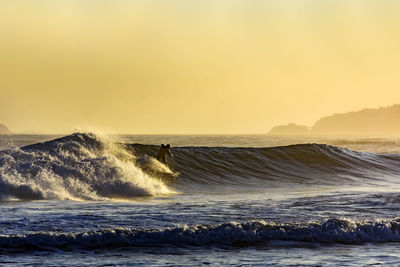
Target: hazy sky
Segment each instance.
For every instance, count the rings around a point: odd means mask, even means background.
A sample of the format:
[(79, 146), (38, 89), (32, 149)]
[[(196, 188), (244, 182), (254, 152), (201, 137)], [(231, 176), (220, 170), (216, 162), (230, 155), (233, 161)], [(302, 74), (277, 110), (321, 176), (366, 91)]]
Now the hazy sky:
[(267, 133), (272, 126), (293, 122), (311, 126), (320, 117), (336, 113), (400, 103), (400, 0), (356, 0), (245, 0), (241, 1), (139, 0), (135, 1), (111, 0), (40, 0), (34, 1), (2, 0), (0, 4), (0, 121), (15, 131), (36, 131), (52, 133), (70, 132), (76, 129), (99, 129), (115, 133), (183, 134), (200, 133)]

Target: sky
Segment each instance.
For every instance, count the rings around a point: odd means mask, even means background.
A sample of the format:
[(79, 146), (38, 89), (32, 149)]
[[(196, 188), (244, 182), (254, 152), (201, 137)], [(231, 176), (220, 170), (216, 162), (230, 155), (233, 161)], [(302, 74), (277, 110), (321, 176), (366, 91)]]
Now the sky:
[(333, 114), (400, 103), (400, 1), (394, 0), (229, 0), (225, 1), (205, 0), (200, 1), (180, 0), (39, 0), (35, 1), (1, 0), (0, 5), (0, 122), (17, 132), (68, 133), (77, 130), (97, 129), (105, 132), (127, 134), (265, 134), (274, 126), (291, 122), (311, 126), (321, 117)]

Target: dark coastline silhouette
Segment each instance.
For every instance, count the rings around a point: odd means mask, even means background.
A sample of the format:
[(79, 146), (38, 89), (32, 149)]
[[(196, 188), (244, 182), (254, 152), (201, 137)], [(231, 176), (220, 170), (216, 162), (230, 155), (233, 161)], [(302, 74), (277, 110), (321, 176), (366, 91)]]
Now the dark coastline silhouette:
[(297, 125), (292, 123), (287, 125), (273, 127), (269, 133), (272, 135), (305, 135), (309, 134), (320, 135), (400, 135), (400, 104), (374, 109), (363, 109), (358, 111), (336, 114), (319, 119), (310, 130), (305, 126)]

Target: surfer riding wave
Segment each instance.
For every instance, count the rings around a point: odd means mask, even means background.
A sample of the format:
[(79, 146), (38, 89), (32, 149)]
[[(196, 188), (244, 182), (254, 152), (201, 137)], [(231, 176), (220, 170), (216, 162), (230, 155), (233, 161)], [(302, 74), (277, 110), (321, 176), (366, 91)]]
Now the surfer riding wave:
[(170, 144), (164, 145), (165, 144), (161, 144), (161, 146), (156, 157), (156, 159), (164, 164), (166, 164), (166, 155), (169, 155), (173, 160), (173, 157), (169, 150), (170, 148)]

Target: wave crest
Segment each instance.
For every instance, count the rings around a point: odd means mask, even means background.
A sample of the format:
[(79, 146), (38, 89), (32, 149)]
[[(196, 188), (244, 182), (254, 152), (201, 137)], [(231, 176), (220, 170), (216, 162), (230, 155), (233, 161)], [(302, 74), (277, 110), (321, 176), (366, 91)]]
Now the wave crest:
[(84, 200), (98, 200), (114, 198), (129, 198), (137, 196), (143, 196), (167, 194), (172, 192), (164, 183), (145, 173), (139, 168), (135, 166), (135, 156), (121, 146), (91, 133), (76, 133), (65, 137), (46, 142), (0, 152), (0, 195), (1, 199), (14, 198), (25, 200), (34, 199), (61, 199)]
[(370, 184), (379, 185), (399, 182), (400, 164), (400, 154), (376, 154), (353, 151), (343, 148), (320, 144), (303, 144), (265, 148), (231, 147), (173, 147), (171, 151), (175, 158), (168, 163), (171, 169), (153, 158), (159, 147), (154, 145), (124, 144), (113, 142), (90, 133), (77, 133), (50, 141), (12, 149), (0, 152), (0, 199), (14, 198), (19, 199), (60, 199), (97, 200), (115, 198), (129, 198), (137, 196), (160, 195), (172, 193), (167, 184), (172, 183), (180, 192), (199, 192), (217, 190), (256, 190), (266, 188), (301, 186), (328, 186), (340, 184)]
[[(296, 184), (317, 185), (335, 185), (339, 183), (356, 183), (368, 181), (372, 183), (386, 182), (386, 178), (396, 178), (400, 172), (400, 155), (394, 154), (389, 155), (358, 152), (338, 147), (321, 144), (297, 144), (297, 145), (263, 148), (235, 147), (172, 147), (174, 160), (169, 163), (173, 169), (180, 173), (180, 179), (179, 183), (183, 186), (183, 190), (200, 189), (205, 186), (227, 185), (241, 187), (245, 186), (258, 187), (282, 186)], [(156, 154), (158, 146), (136, 144), (132, 144), (131, 147), (137, 155)], [(392, 179), (395, 183), (398, 179)]]
[(214, 226), (200, 225), (191, 227), (187, 226), (163, 229), (145, 229), (131, 228), (107, 229), (96, 231), (80, 233), (43, 233), (20, 235), (0, 235), (0, 248), (21, 248), (30, 247), (36, 249), (63, 248), (82, 248), (86, 249), (97, 248), (109, 248), (115, 246), (127, 247), (131, 246), (140, 247), (173, 245), (177, 246), (242, 245), (253, 245), (265, 243), (272, 241), (290, 241), (333, 244), (331, 243), (351, 244), (396, 242), (400, 242), (400, 219), (393, 220), (365, 222), (358, 222), (345, 219), (331, 219), (321, 223), (309, 223), (297, 224), (289, 223), (285, 224), (261, 221), (255, 221), (240, 223), (236, 222), (226, 223)]

